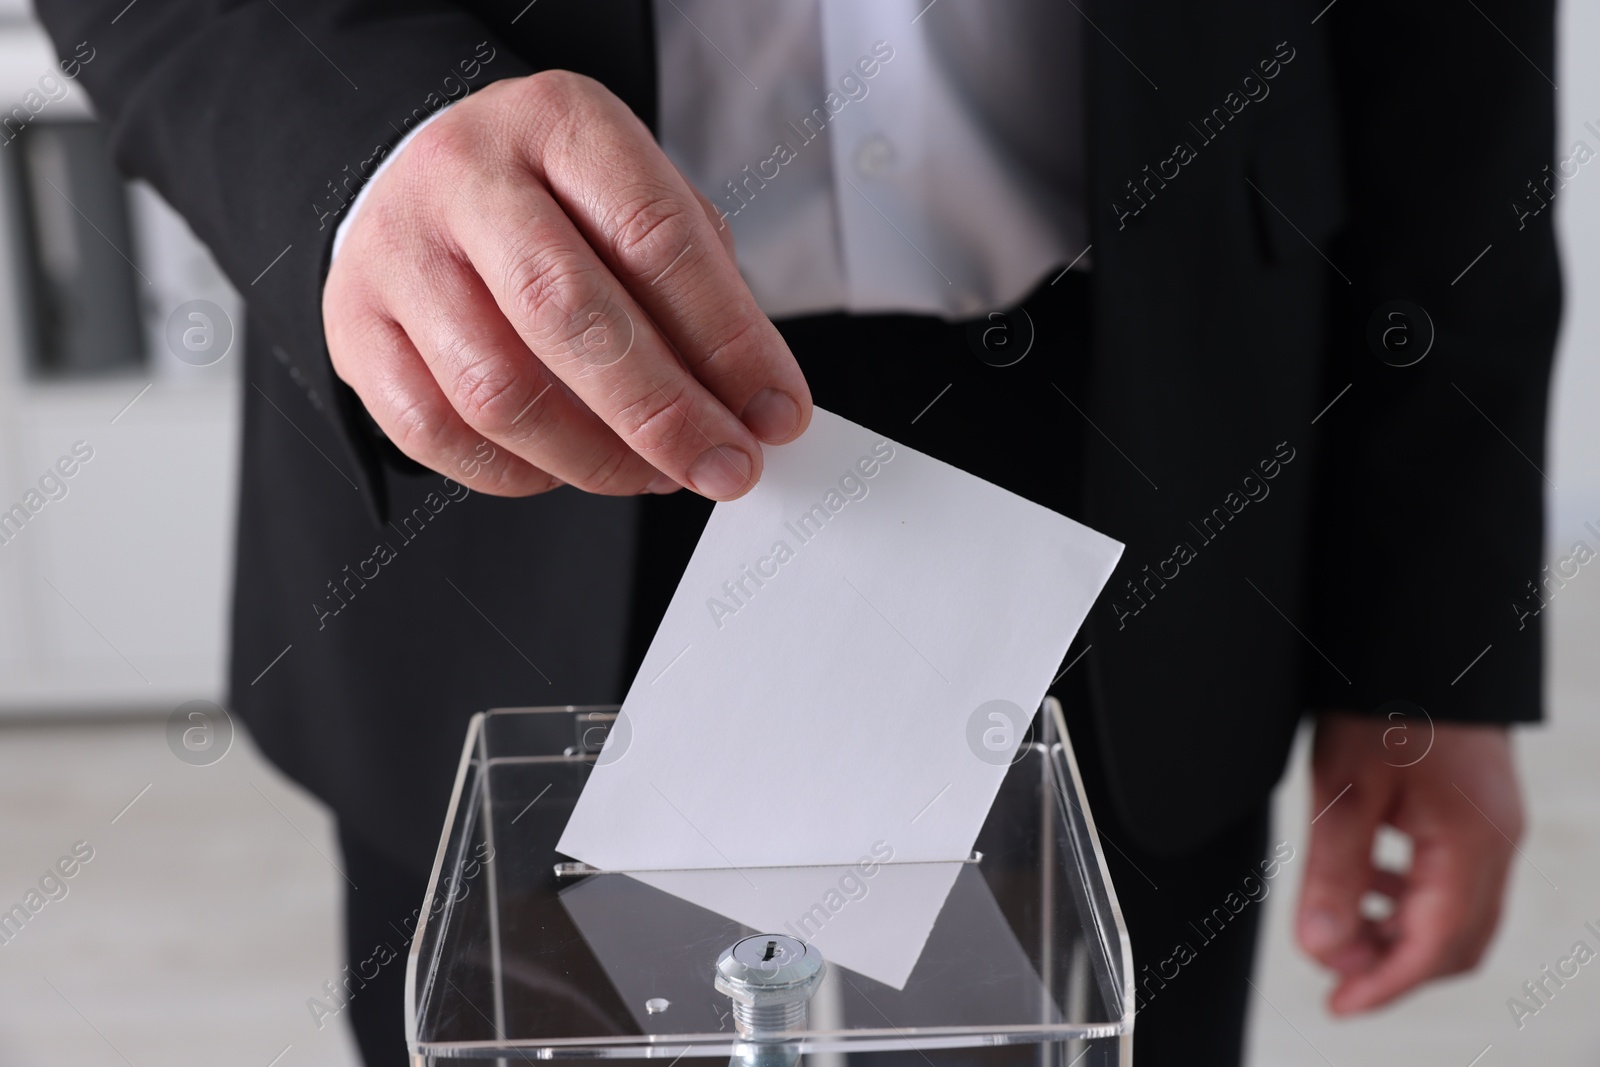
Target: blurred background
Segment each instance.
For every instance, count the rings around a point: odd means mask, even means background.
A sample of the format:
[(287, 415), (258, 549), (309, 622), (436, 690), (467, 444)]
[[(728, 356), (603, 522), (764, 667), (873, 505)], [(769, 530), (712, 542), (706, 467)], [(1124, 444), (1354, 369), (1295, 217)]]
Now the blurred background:
[[(281, 778), (239, 734), (224, 758), (199, 766), (174, 758), (166, 720), (185, 701), (222, 699), (241, 373), (242, 302), (183, 223), (149, 188), (116, 179), (83, 90), (64, 72), (23, 0), (0, 0), (0, 910), (20, 901), (64, 855), (77, 857), (75, 872), (19, 932), (0, 937), (0, 1064), (354, 1065), (354, 1047), (340, 1017), (317, 1019), (306, 1003), (339, 975), (339, 883), (330, 820), (318, 804)], [(1328, 981), (1295, 951), (1288, 926), (1301, 863), (1265, 899), (1268, 933), (1252, 1011), (1252, 1064), (1587, 1064), (1600, 1061), (1600, 970), (1583, 969), (1520, 1026), (1506, 1003), (1600, 924), (1600, 656), (1600, 579), (1579, 575), (1547, 609), (1549, 723), (1519, 734), (1519, 756), (1532, 813), (1503, 928), (1487, 962), (1474, 976), (1439, 984), (1374, 1017), (1335, 1023), (1321, 1007)], [(1600, 350), (1600, 178), (1580, 172), (1554, 202), (1566, 269), (1567, 307), (1554, 396), (1548, 503), (1550, 559), (1567, 556), (1578, 539), (1600, 548), (1600, 476)], [(1581, 140), (1599, 150), (1600, 67), (1583, 61), (1600, 43), (1600, 8), (1569, 5), (1562, 14), (1559, 156)], [(1307, 813), (1304, 737), (1277, 800), (1277, 837), (1305, 855)]]

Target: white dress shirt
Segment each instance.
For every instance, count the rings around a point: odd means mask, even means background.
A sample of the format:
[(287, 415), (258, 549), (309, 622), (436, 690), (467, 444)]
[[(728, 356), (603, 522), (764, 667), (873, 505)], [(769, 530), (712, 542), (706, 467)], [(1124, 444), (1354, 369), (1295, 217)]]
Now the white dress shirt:
[(1084, 200), (1082, 70), (1077, 48), (1080, 17), (1070, 5), (1042, 0), (828, 0), (654, 0), (659, 59), (659, 140), (670, 158), (729, 218), (742, 272), (763, 309), (772, 317), (827, 311), (911, 312), (961, 319), (1016, 305), (1052, 268), (1059, 270), (1086, 251), (1088, 226)]
[[(681, 170), (723, 212), (734, 233), (739, 267), (763, 310), (773, 318), (832, 311), (921, 313), (959, 320), (1014, 306), (1053, 270), (1088, 267), (1084, 172), (1082, 83), (1076, 11), (1048, 0), (827, 0), (654, 0), (658, 55), (660, 144)], [(334, 255), (370, 184), (352, 202), (335, 236)], [(420, 125), (398, 144), (372, 176), (395, 159)]]

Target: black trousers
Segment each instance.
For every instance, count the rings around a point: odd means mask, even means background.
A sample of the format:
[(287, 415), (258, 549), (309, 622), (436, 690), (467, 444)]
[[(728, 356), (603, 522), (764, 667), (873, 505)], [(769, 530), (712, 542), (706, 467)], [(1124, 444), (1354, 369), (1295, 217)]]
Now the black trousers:
[[(779, 324), (805, 371), (818, 404), (1065, 514), (1077, 514), (1085, 423), (1072, 404), (1081, 406), (1091, 333), (1090, 277), (1071, 273), (1031, 294), (1021, 310), (960, 325), (920, 316), (820, 316)], [(1054, 688), (1064, 706), (1111, 874), (1131, 934), (1139, 994), (1135, 1046), (1137, 1067), (1188, 1065), (1231, 1067), (1241, 1060), (1249, 978), (1265, 892), (1261, 864), (1267, 850), (1268, 798), (1202, 848), (1181, 855), (1156, 855), (1136, 847), (1118, 816), (1116, 799), (1100, 769), (1100, 742), (1081, 669), (1068, 670)], [(710, 511), (709, 502), (681, 493), (643, 500), (639, 566), (629, 635), (631, 666), (638, 666)], [(352, 962), (364, 960), (420, 905), (426, 884), (347, 837), (343, 839), (349, 875), (358, 887), (347, 895), (347, 936)], [(402, 1029), (403, 965), (390, 964), (350, 1001), (349, 1014), (369, 1067), (396, 1067), (406, 1061)], [(1139, 714), (1139, 709), (1117, 708), (1107, 714)]]

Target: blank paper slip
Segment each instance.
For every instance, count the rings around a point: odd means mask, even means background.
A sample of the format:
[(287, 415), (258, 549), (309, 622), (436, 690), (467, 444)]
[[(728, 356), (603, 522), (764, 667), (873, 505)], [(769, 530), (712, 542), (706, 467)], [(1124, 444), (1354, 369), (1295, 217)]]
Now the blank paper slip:
[(864, 856), (889, 854), (892, 864), (966, 859), (1021, 737), (1091, 605), (1111, 573), (1123, 546), (1083, 525), (821, 409), (796, 443), (766, 449), (765, 475), (745, 498), (716, 506), (557, 848), (563, 853), (605, 870), (853, 865)]

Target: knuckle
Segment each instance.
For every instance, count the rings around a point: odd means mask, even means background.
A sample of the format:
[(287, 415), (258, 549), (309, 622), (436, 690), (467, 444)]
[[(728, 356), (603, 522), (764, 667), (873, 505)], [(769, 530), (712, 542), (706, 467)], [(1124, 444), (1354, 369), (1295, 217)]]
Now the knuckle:
[(586, 76), (570, 70), (557, 68), (541, 71), (528, 76), (522, 80), (522, 89), (535, 100), (552, 103), (560, 102), (571, 103), (592, 91), (598, 83)]
[(687, 362), (697, 370), (717, 370), (731, 362), (736, 366), (746, 361), (749, 354), (758, 347), (759, 334), (766, 329), (766, 322), (759, 313), (743, 314), (731, 307), (714, 319), (717, 323), (707, 341), (696, 354), (685, 356)]
[(417, 133), (397, 160), (403, 170), (426, 174), (438, 173), (452, 174), (471, 169), (482, 154), (477, 135), (468, 122), (450, 121), (450, 116), (445, 116)]
[(682, 389), (674, 396), (659, 388), (651, 394), (623, 408), (616, 416), (613, 426), (618, 435), (635, 452), (643, 456), (659, 468), (668, 469), (655, 461), (655, 457), (670, 457), (685, 451), (682, 463), (673, 466), (685, 466), (691, 457), (686, 452), (694, 443), (689, 438), (699, 436), (687, 414)]
[(528, 391), (528, 376), (520, 373), (513, 362), (499, 353), (465, 355), (461, 362), (462, 369), (451, 384), (451, 403), (468, 424), (492, 436), (500, 435), (511, 428), (519, 411), (533, 396)]
[(553, 381), (534, 385), (512, 416), (513, 424), (507, 426), (501, 436), (520, 453), (525, 455), (560, 437), (564, 426), (566, 413), (558, 397), (552, 395), (561, 386)]
[(513, 462), (509, 457), (500, 457), (493, 464), (471, 480), (471, 487), (475, 491), (495, 496), (514, 497), (537, 495), (557, 487), (562, 483), (548, 473), (524, 463)]
[(643, 188), (624, 200), (605, 222), (604, 230), (619, 260), (627, 270), (653, 279), (691, 245), (696, 222), (684, 203), (669, 191), (656, 188)]
[(414, 397), (397, 409), (391, 416), (389, 434), (392, 441), (404, 454), (420, 463), (432, 467), (441, 453), (440, 442), (449, 425), (449, 419), (432, 399)]
[(456, 468), (448, 476), (470, 487), (475, 491), (497, 496), (520, 496), (536, 494), (550, 488), (553, 481), (546, 473), (510, 455), (501, 452), (486, 440), (480, 440), (470, 455), (457, 461)]
[(629, 496), (637, 494), (644, 483), (634, 470), (630, 452), (625, 448), (617, 447), (609, 450), (592, 469), (582, 476), (572, 480), (572, 484), (584, 492), (599, 495)]
[(526, 331), (541, 356), (553, 355), (570, 346), (590, 325), (587, 314), (606, 307), (606, 286), (601, 270), (573, 255), (550, 249), (531, 254), (509, 253), (504, 286), (511, 312)]
[[(423, 181), (403, 175), (396, 175), (396, 182), (379, 184), (354, 217), (344, 216), (350, 224), (339, 258), (334, 262), (334, 269), (348, 261), (355, 271), (365, 273), (374, 287), (396, 282), (413, 274), (418, 253), (418, 221), (420, 206), (427, 200)], [(399, 195), (389, 195), (392, 189)]]
[(581, 118), (599, 91), (604, 91), (599, 82), (570, 70), (553, 69), (539, 72), (522, 79), (518, 88), (522, 112), (540, 135), (534, 139), (537, 144), (566, 143), (579, 135), (584, 124)]
[(346, 259), (335, 262), (324, 289), (322, 307), (324, 334), (332, 367), (339, 379), (359, 391), (362, 376), (358, 372), (363, 362), (383, 361), (392, 357), (395, 346), (384, 317), (381, 298), (366, 279), (358, 275)]

